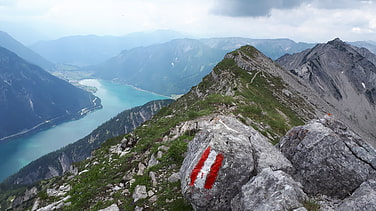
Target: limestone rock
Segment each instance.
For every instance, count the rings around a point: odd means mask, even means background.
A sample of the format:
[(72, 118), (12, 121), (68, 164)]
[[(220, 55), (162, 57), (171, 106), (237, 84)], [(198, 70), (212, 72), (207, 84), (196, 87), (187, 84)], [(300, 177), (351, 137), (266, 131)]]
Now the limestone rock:
[(149, 173), (149, 177), (151, 178), (152, 184), (154, 187), (157, 186), (158, 182), (157, 184), (156, 176), (155, 172), (151, 171)]
[(178, 172), (179, 173), (175, 173), (171, 175), (168, 179), (168, 183), (169, 182), (171, 183), (176, 182), (180, 180), (180, 173)]
[(355, 208), (358, 210), (376, 210), (376, 180), (369, 180), (365, 182), (364, 182), (352, 195), (344, 200), (335, 210), (338, 211), (352, 210)]
[(291, 210), (304, 206), (300, 203), (307, 198), (306, 194), (303, 192), (301, 184), (294, 181), (291, 176), (279, 170), (278, 171), (274, 171), (269, 168), (264, 168), (262, 172), (252, 179), (242, 187), (241, 192), (232, 201), (232, 210), (246, 211), (271, 210)]
[(154, 155), (153, 153), (151, 156), (151, 157), (148, 162), (148, 168), (149, 168), (158, 164), (159, 162)]
[(148, 197), (148, 192), (147, 194), (146, 186), (142, 185), (137, 185), (132, 196), (134, 200), (134, 202), (138, 201), (140, 199), (144, 199)]
[(307, 125), (295, 127), (286, 134), (280, 141), (279, 146), (282, 152), (292, 163), (296, 170), (293, 176), (297, 182), (301, 182), (304, 187), (305, 192), (311, 194), (324, 194), (336, 198), (343, 198), (348, 196), (365, 181), (376, 177), (376, 150), (367, 144), (358, 136), (352, 132), (342, 123), (328, 116), (323, 119), (312, 121)]
[(135, 211), (143, 211), (143, 208), (141, 207), (136, 206), (134, 210)]
[(38, 189), (34, 186), (31, 188), (26, 190), (23, 195), (19, 196), (16, 197), (12, 203), (12, 207), (16, 207), (25, 202), (36, 196), (38, 192)]
[(119, 211), (120, 210), (118, 206), (116, 205), (118, 204), (112, 204), (112, 205), (104, 209), (98, 210), (101, 211)]
[(156, 195), (152, 195), (154, 196), (150, 197), (148, 201), (151, 203), (153, 203), (157, 201), (158, 200), (158, 196)]
[(145, 171), (146, 167), (141, 161), (138, 165), (138, 170), (137, 175), (143, 175), (144, 173), (144, 169)]
[(67, 192), (71, 190), (71, 186), (68, 184), (64, 184), (66, 185), (62, 185), (57, 189), (47, 189), (46, 191), (48, 196), (51, 197), (55, 197), (64, 196)]
[(184, 160), (180, 171), (181, 175), (182, 193), (191, 203), (196, 210), (229, 210), (231, 201), (234, 196), (238, 194), (242, 186), (246, 183), (263, 168), (269, 167), (274, 170), (291, 168), (291, 164), (275, 147), (271, 145), (265, 137), (252, 128), (245, 125), (232, 116), (219, 116), (206, 123), (207, 127), (200, 132), (196, 134), (195, 138), (189, 143), (187, 155)]
[(70, 200), (70, 196), (69, 195), (67, 196), (62, 199), (58, 201), (56, 201), (44, 207), (38, 209), (37, 211), (46, 211), (57, 210), (61, 210), (62, 207), (69, 204), (71, 202), (65, 203), (69, 198)]

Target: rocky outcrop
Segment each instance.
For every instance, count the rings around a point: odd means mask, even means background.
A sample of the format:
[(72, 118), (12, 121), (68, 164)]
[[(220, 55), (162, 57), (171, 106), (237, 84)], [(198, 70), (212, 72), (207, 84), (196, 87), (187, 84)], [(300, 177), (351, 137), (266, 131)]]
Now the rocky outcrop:
[(21, 205), (21, 204), (26, 202), (37, 195), (38, 193), (38, 189), (36, 187), (32, 187), (32, 188), (26, 190), (23, 195), (21, 195), (15, 198), (12, 203), (12, 208)]
[(274, 171), (269, 168), (264, 168), (261, 173), (254, 177), (246, 184), (242, 187), (241, 191), (232, 201), (231, 206), (232, 210), (244, 211), (273, 210), (290, 210), (303, 207), (302, 202), (307, 199), (307, 195), (303, 192), (301, 184), (295, 181), (291, 176), (280, 170)]
[(147, 198), (148, 196), (147, 189), (146, 191), (146, 186), (142, 185), (137, 185), (135, 188), (135, 190), (132, 196), (134, 200), (134, 202), (138, 201), (138, 200)]
[(101, 211), (119, 211), (120, 210), (118, 206), (116, 205), (118, 204), (112, 204), (112, 205), (104, 209), (98, 210)]
[(307, 124), (293, 128), (282, 138), (277, 148), (269, 143), (268, 139), (250, 127), (243, 124), (234, 117), (217, 116), (207, 123), (189, 144), (187, 155), (180, 170), (182, 191), (185, 198), (189, 200), (195, 210), (306, 210), (305, 205), (311, 200), (315, 200), (318, 206), (322, 204), (323, 209), (345, 210), (362, 207), (367, 210), (375, 206), (376, 151), (342, 123), (327, 114), (323, 119), (313, 120)]
[(279, 146), (282, 153), (290, 160), (296, 171), (292, 174), (296, 181), (301, 182), (304, 187), (305, 192), (312, 194), (323, 194), (337, 198), (343, 198), (349, 195), (364, 182), (372, 178), (376, 178), (376, 151), (358, 136), (352, 132), (342, 123), (328, 116), (320, 120), (315, 120), (306, 125), (296, 127), (289, 131), (280, 141)]
[(197, 134), (195, 138), (190, 142), (187, 155), (185, 158), (181, 168), (181, 182), (183, 195), (188, 199), (196, 210), (231, 210), (231, 201), (240, 191), (242, 186), (248, 182), (251, 178), (261, 172), (263, 168), (270, 168), (274, 170), (282, 169), (287, 170), (292, 167), (290, 162), (275, 148), (267, 141), (269, 140), (252, 128), (243, 124), (234, 117), (218, 116), (211, 120), (207, 127)]

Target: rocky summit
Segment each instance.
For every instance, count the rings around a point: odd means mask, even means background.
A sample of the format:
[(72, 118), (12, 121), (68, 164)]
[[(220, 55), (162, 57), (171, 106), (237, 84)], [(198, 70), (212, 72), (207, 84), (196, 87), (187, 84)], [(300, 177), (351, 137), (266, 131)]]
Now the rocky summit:
[(305, 90), (301, 89), (302, 94), (306, 95), (308, 100), (314, 94), (319, 96), (314, 100), (310, 100), (312, 102), (325, 100), (319, 104), (327, 111), (334, 114), (375, 146), (376, 130), (373, 128), (376, 123), (376, 85), (375, 81), (376, 75), (376, 56), (366, 49), (352, 46), (337, 38), (324, 44), (319, 44), (312, 48), (292, 55), (285, 55), (276, 61), (287, 70), (291, 72), (299, 82), (303, 84), (309, 89)]
[[(108, 139), (86, 159), (73, 165), (77, 171), (24, 187), (9, 189), (3, 188), (0, 196), (1, 208), (16, 210), (204, 210), (292, 210), (296, 211), (317, 210), (376, 210), (376, 185), (376, 152), (374, 147), (366, 142), (371, 137), (359, 132), (360, 125), (341, 114), (341, 107), (334, 113), (335, 100), (351, 98), (357, 100), (360, 95), (352, 95), (341, 89), (337, 92), (321, 92), (305, 80), (321, 77), (314, 75), (318, 71), (323, 73), (330, 70), (314, 68), (307, 78), (290, 68), (286, 70), (251, 46), (243, 46), (225, 56), (201, 82), (186, 94), (162, 109), (149, 120), (129, 133)], [(316, 47), (317, 55), (324, 53), (326, 48), (343, 49), (357, 49), (337, 40), (323, 45), (322, 52)], [(337, 64), (337, 57), (332, 62), (329, 57), (322, 58), (322, 64)], [(334, 87), (332, 82), (319, 79), (321, 87)], [(351, 71), (344, 75), (349, 79)], [(367, 88), (373, 84), (364, 82)], [(364, 97), (367, 102), (371, 103), (370, 98)], [(363, 68), (367, 73), (372, 70)], [(355, 107), (349, 106), (350, 112)], [(336, 77), (341, 80), (346, 78)]]

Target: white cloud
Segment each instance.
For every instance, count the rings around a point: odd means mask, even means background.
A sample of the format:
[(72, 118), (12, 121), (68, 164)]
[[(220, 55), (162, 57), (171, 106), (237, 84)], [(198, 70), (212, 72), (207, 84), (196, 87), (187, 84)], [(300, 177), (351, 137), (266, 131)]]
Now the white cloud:
[[(276, 0), (258, 1), (235, 0), (230, 4), (223, 0), (189, 0), (71, 0), (0, 0), (0, 30), (5, 30), (28, 42), (35, 41), (37, 35), (42, 39), (50, 39), (62, 36), (78, 34), (123, 35), (131, 32), (160, 29), (170, 29), (195, 34), (211, 36), (239, 36), (257, 38), (276, 38), (287, 37), (298, 41), (323, 42), (336, 37), (340, 37), (345, 40), (376, 39), (375, 34), (376, 28), (375, 1), (353, 0), (309, 0), (297, 1)], [(254, 13), (254, 8), (260, 8), (259, 14)], [(223, 8), (228, 9), (227, 13), (218, 11)]]

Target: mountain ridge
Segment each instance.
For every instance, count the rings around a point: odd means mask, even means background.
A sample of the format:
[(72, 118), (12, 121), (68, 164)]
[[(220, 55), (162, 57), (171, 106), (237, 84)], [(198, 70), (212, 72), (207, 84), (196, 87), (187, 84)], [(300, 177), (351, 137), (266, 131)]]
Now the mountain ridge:
[(8, 34), (6, 32), (0, 31), (0, 46), (1, 46), (15, 53), (22, 58), (31, 63), (33, 63), (47, 70), (53, 70), (54, 68), (54, 64), (42, 57), (13, 38)]
[[(227, 51), (231, 51), (245, 44), (253, 44), (261, 47), (263, 52), (272, 58), (276, 58), (289, 52), (293, 52), (310, 47), (313, 44), (300, 44), (288, 39), (254, 39), (233, 37), (233, 38), (184, 39), (176, 39), (165, 43), (125, 50), (118, 55), (101, 64), (82, 68), (82, 70), (95, 72), (94, 76), (110, 80), (114, 80), (133, 85), (140, 88), (166, 95), (186, 93), (191, 87), (197, 85), (203, 76), (209, 73), (212, 67), (221, 60), (223, 56)], [(156, 82), (150, 82), (150, 78)]]
[(319, 44), (312, 48), (296, 54), (284, 56), (277, 60), (278, 63), (295, 75), (295, 77), (315, 92), (319, 94), (321, 98), (327, 101), (326, 106), (327, 111), (336, 115), (348, 124), (359, 133), (371, 140), (375, 137), (376, 132), (372, 127), (375, 123), (375, 85), (376, 73), (375, 56), (366, 49), (360, 49), (349, 45), (337, 38), (325, 44)]
[(95, 66), (84, 68), (95, 72), (94, 76), (108, 80), (114, 80), (135, 86), (142, 89), (165, 95), (180, 94), (186, 93), (193, 85), (197, 84), (202, 77), (207, 74), (223, 55), (225, 51), (219, 51), (208, 47), (197, 40), (191, 39), (177, 39), (161, 44), (157, 44), (146, 47), (140, 47), (129, 50), (124, 50), (117, 56), (110, 59), (104, 63)]
[(73, 118), (78, 118), (95, 109), (101, 108), (100, 99), (90, 93), (75, 87), (67, 82), (53, 76), (39, 67), (24, 60), (12, 52), (0, 46), (0, 101), (2, 121), (1, 120), (0, 140), (8, 139), (48, 127), (60, 122), (69, 120)]
[(159, 30), (151, 32), (145, 32), (133, 33), (122, 36), (108, 36), (86, 35), (80, 35), (63, 37), (56, 40), (40, 41), (30, 46), (30, 48), (52, 61), (58, 64), (66, 64), (75, 65), (80, 67), (88, 65), (92, 65), (100, 63), (118, 54), (125, 49), (131, 49), (135, 47), (145, 46), (160, 43), (166, 42), (173, 39), (185, 37), (186, 36), (178, 32), (167, 30)]

